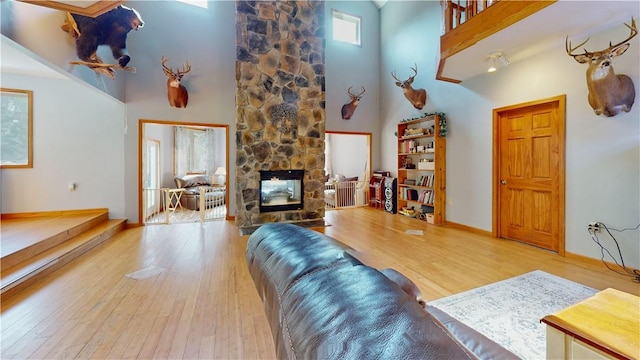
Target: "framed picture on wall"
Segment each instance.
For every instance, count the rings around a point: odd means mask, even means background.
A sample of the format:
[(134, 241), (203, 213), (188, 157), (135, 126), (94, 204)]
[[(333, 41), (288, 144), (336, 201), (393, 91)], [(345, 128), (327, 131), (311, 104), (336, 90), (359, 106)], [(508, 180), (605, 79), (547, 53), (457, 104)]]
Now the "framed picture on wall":
[(0, 167), (5, 168), (33, 168), (33, 160), (33, 92), (29, 90), (21, 90), (17, 89), (1, 88), (0, 95), (0, 100), (1, 104), (0, 109)]

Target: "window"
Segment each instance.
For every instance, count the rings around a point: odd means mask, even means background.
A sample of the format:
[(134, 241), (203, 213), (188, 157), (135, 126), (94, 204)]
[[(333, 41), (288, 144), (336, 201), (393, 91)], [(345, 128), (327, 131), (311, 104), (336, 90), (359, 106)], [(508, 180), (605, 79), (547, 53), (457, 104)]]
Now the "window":
[(22, 90), (2, 88), (0, 95), (1, 104), (0, 123), (0, 167), (5, 168), (33, 168), (32, 159), (32, 100), (33, 92), (28, 90)]
[(337, 11), (338, 10), (332, 10), (333, 28), (333, 39), (339, 41), (345, 42), (356, 45), (361, 45), (361, 18)]
[(183, 176), (189, 174), (200, 174), (213, 175), (215, 168), (215, 152), (214, 129), (208, 129), (185, 127), (175, 127), (175, 176)]

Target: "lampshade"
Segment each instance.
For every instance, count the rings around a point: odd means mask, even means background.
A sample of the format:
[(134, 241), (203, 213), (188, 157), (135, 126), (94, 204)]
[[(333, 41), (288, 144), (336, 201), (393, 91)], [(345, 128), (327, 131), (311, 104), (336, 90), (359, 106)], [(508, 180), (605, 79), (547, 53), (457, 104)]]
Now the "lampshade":
[(218, 178), (217, 182), (219, 185), (223, 185), (225, 181), (226, 171), (224, 167), (218, 167), (215, 172), (214, 175), (218, 176)]

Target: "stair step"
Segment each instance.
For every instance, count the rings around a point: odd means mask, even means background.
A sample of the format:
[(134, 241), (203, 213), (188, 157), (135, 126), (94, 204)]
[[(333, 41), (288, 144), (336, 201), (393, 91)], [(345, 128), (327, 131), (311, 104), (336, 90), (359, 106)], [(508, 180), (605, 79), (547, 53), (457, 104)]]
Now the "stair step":
[[(48, 222), (54, 223), (45, 227), (41, 230), (32, 228), (35, 225), (30, 225), (30, 220), (41, 226), (42, 221), (41, 218), (33, 217), (28, 220), (22, 219), (18, 219), (22, 227), (30, 228), (26, 237), (22, 231), (18, 230), (19, 241), (16, 241), (6, 240), (10, 237), (16, 237), (16, 234), (8, 234), (3, 233), (3, 240), (2, 261), (0, 266), (1, 272), (38, 255), (102, 223), (108, 221), (108, 210), (98, 212), (74, 215), (64, 215), (60, 217), (52, 217)], [(7, 241), (12, 245), (7, 246)]]
[(113, 219), (107, 220), (41, 253), (23, 261), (7, 269), (2, 271), (0, 282), (0, 293), (3, 298), (10, 296), (80, 256), (107, 240), (125, 228), (126, 219)]

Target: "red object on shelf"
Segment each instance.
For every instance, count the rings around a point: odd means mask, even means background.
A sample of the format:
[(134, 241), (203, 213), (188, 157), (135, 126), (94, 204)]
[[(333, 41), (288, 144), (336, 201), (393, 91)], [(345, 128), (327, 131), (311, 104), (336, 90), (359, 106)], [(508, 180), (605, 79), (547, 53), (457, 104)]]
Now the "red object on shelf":
[(383, 180), (384, 182), (384, 177), (379, 177), (375, 176), (370, 179), (369, 188), (370, 197), (369, 202), (369, 206), (377, 208), (383, 208), (384, 202), (382, 184)]

